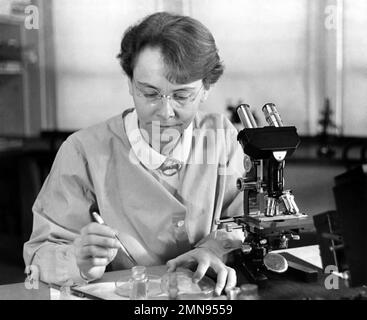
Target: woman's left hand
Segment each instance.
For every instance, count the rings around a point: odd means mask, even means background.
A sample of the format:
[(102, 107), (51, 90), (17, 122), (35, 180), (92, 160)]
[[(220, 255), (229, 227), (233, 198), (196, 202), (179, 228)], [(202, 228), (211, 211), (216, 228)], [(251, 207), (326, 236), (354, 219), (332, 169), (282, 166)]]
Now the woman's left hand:
[(215, 290), (215, 294), (219, 296), (222, 292), (224, 288), (227, 289), (235, 287), (237, 282), (237, 278), (235, 270), (230, 267), (226, 266), (223, 261), (208, 248), (196, 248), (181, 255), (167, 262), (168, 272), (173, 272), (178, 266), (186, 267), (193, 264), (193, 263), (197, 264), (197, 268), (193, 276), (193, 281), (196, 283), (200, 281), (204, 276), (210, 267), (217, 275), (217, 281)]

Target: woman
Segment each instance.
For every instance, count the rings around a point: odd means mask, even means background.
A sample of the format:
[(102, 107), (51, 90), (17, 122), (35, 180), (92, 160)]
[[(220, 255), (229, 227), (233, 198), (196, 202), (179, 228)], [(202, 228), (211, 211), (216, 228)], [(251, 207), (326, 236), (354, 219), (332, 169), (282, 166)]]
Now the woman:
[[(49, 175), (33, 206), (34, 219), (33, 232), (24, 249), (25, 264), (38, 266), (42, 280), (49, 282), (62, 282), (70, 279), (77, 283), (82, 280), (91, 281), (102, 277), (108, 264), (114, 270), (132, 267), (132, 263), (119, 247), (119, 242), (114, 238), (116, 233), (137, 264), (146, 266), (166, 264), (170, 272), (179, 266), (197, 265), (193, 281), (199, 281), (210, 268), (217, 274), (216, 294), (220, 294), (222, 290), (236, 285), (236, 275), (233, 269), (225, 265), (226, 254), (239, 246), (243, 240), (243, 233), (217, 230), (216, 218), (242, 214), (242, 200), (236, 188), (236, 179), (244, 174), (242, 167), (243, 154), (236, 140), (237, 132), (225, 116), (200, 112), (198, 107), (207, 97), (211, 87), (223, 73), (215, 42), (210, 32), (199, 22), (191, 18), (162, 12), (151, 15), (125, 32), (118, 57), (128, 80), (129, 88), (135, 107), (100, 124), (74, 133), (61, 146)], [(97, 208), (106, 225), (95, 223), (90, 214), (91, 208)]]

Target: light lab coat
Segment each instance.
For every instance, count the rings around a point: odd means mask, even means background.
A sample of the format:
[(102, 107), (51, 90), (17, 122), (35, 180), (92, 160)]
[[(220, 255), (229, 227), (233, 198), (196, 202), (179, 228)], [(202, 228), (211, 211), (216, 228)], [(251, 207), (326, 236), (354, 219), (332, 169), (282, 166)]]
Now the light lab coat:
[[(239, 231), (228, 233), (223, 230), (217, 230), (216, 219), (232, 215), (241, 215), (243, 211), (243, 197), (236, 187), (236, 179), (244, 175), (243, 162), (244, 154), (236, 138), (237, 131), (225, 116), (217, 114), (198, 113), (193, 121), (193, 133), (192, 148), (187, 162), (180, 171), (178, 187), (174, 188), (160, 179), (158, 174), (131, 160), (131, 145), (125, 130), (124, 119), (131, 109), (102, 123), (72, 134), (61, 146), (54, 161), (52, 168), (33, 206), (33, 231), (29, 241), (24, 244), (24, 258), (26, 265), (36, 265), (43, 281), (56, 283), (71, 279), (75, 282), (80, 281), (80, 274), (77, 266), (72, 242), (78, 235), (81, 229), (92, 221), (89, 211), (91, 205), (97, 204), (105, 223), (118, 231), (120, 239), (139, 265), (151, 266), (164, 264), (169, 260), (197, 246), (209, 247), (220, 256), (238, 247), (243, 240), (243, 233)], [(120, 249), (111, 265), (113, 270), (124, 269), (132, 266)]]

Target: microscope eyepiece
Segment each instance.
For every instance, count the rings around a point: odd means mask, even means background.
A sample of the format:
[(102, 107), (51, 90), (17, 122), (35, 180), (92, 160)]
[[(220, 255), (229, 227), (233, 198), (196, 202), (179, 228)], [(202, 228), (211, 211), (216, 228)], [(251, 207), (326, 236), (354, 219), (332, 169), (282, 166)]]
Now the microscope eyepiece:
[(276, 104), (270, 103), (268, 103), (263, 106), (262, 110), (265, 116), (266, 120), (270, 127), (271, 126), (277, 127), (281, 127), (284, 125), (275, 105)]
[(257, 128), (257, 124), (250, 110), (250, 106), (246, 104), (242, 104), (238, 106), (236, 110), (239, 117), (243, 125), (246, 129), (249, 128)]

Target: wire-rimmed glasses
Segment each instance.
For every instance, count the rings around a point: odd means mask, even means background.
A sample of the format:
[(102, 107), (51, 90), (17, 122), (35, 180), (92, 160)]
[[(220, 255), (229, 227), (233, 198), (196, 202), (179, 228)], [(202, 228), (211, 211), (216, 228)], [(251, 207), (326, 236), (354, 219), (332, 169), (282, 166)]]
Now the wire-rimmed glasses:
[(165, 98), (175, 102), (178, 106), (182, 107), (186, 105), (195, 101), (200, 92), (203, 87), (203, 84), (196, 93), (185, 90), (184, 89), (175, 91), (170, 95), (165, 95), (152, 88), (140, 89), (134, 79), (133, 81), (134, 86), (136, 89), (136, 95), (145, 99), (150, 105), (154, 106), (160, 103), (163, 98)]

